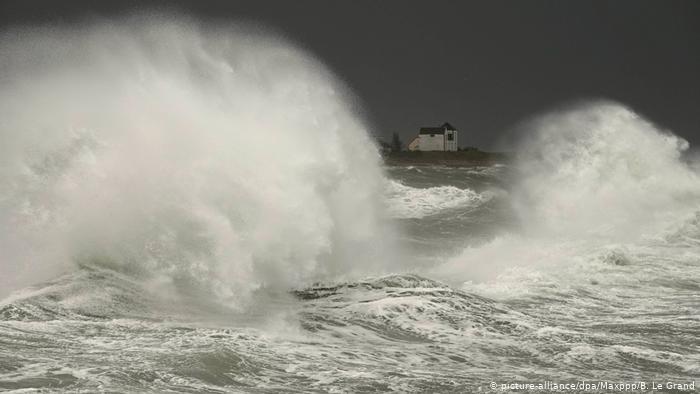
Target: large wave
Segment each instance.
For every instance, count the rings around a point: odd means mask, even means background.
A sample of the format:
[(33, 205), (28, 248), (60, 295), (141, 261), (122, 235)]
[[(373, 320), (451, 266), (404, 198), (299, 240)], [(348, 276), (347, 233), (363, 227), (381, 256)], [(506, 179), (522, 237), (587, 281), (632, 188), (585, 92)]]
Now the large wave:
[(380, 158), (348, 94), (319, 61), (278, 36), (250, 28), (199, 25), (192, 21), (153, 16), (65, 28), (14, 29), (3, 33), (0, 46), (0, 294), (49, 278), (78, 264), (107, 266), (148, 278), (155, 286), (212, 290), (221, 300), (236, 306), (261, 286), (292, 286), (328, 275), (370, 271), (380, 261), (388, 261), (387, 231), (381, 211), (384, 180), (379, 165)]
[[(632, 110), (618, 103), (600, 101), (571, 106), (535, 119), (524, 127), (515, 165), (510, 196), (519, 224), (484, 245), (470, 247), (435, 270), (443, 277), (453, 279), (491, 281), (495, 279), (505, 287), (520, 286), (524, 282), (541, 281), (543, 272), (551, 273), (559, 269), (566, 270), (611, 258), (616, 261), (627, 261), (624, 250), (661, 236), (666, 232), (693, 217), (698, 208), (700, 184), (698, 175), (682, 156), (690, 145), (681, 138), (661, 129)], [(581, 281), (581, 277), (570, 275), (570, 279)]]
[(697, 199), (700, 195), (699, 176), (680, 158), (689, 146), (687, 141), (660, 128), (625, 106), (612, 102), (592, 102), (572, 107), (537, 118), (527, 126), (519, 150), (514, 201), (527, 232), (540, 231), (581, 236), (604, 235), (606, 239), (631, 239), (667, 225), (697, 207)]

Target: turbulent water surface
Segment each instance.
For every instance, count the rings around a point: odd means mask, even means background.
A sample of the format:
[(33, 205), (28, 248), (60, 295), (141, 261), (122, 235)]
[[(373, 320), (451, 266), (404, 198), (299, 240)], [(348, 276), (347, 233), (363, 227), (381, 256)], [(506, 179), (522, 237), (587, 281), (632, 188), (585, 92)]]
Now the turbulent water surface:
[(482, 167), (407, 166), (382, 168), (379, 156), (349, 97), (321, 64), (288, 43), (258, 31), (202, 29), (187, 23), (130, 20), (111, 25), (89, 25), (76, 30), (17, 30), (4, 39), (0, 119), (0, 390), (32, 389), (137, 392), (467, 392), (490, 389), (490, 383), (598, 380), (616, 382), (653, 381), (688, 383), (700, 379), (700, 181), (683, 154), (688, 144), (618, 103), (599, 102), (562, 109), (528, 124), (513, 163)]

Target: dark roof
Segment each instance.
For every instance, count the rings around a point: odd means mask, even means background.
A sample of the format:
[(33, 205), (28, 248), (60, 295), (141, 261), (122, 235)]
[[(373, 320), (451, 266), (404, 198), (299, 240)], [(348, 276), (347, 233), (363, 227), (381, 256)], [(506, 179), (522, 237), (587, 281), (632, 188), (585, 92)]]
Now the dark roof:
[(441, 126), (439, 127), (424, 127), (420, 128), (419, 134), (444, 134), (445, 130), (456, 130), (456, 128), (450, 124), (446, 122)]
[(444, 134), (445, 130), (444, 128), (438, 127), (421, 127), (420, 130), (419, 134)]

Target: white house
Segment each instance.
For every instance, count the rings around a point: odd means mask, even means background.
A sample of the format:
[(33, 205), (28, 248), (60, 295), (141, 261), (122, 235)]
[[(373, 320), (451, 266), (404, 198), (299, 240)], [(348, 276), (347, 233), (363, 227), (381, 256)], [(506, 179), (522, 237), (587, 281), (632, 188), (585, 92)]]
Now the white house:
[(419, 150), (418, 147), (418, 145), (420, 140), (421, 139), (417, 136), (413, 138), (413, 139), (408, 145), (408, 150), (410, 151), (414, 151)]
[(432, 151), (457, 151), (458, 145), (458, 131), (453, 126), (446, 122), (441, 127), (424, 127), (420, 128), (418, 136), (409, 144), (408, 148), (409, 150)]

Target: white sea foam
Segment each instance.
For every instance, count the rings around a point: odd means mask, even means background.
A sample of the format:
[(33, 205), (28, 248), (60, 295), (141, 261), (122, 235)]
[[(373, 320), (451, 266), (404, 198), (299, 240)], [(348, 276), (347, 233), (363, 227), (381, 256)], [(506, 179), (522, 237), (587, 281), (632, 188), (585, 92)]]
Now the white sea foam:
[(395, 218), (421, 218), (435, 214), (451, 208), (464, 207), (475, 207), (489, 200), (492, 197), (487, 193), (480, 194), (470, 189), (462, 189), (452, 186), (440, 186), (425, 188), (416, 188), (404, 185), (396, 181), (391, 180), (387, 182), (386, 192), (388, 212)]

